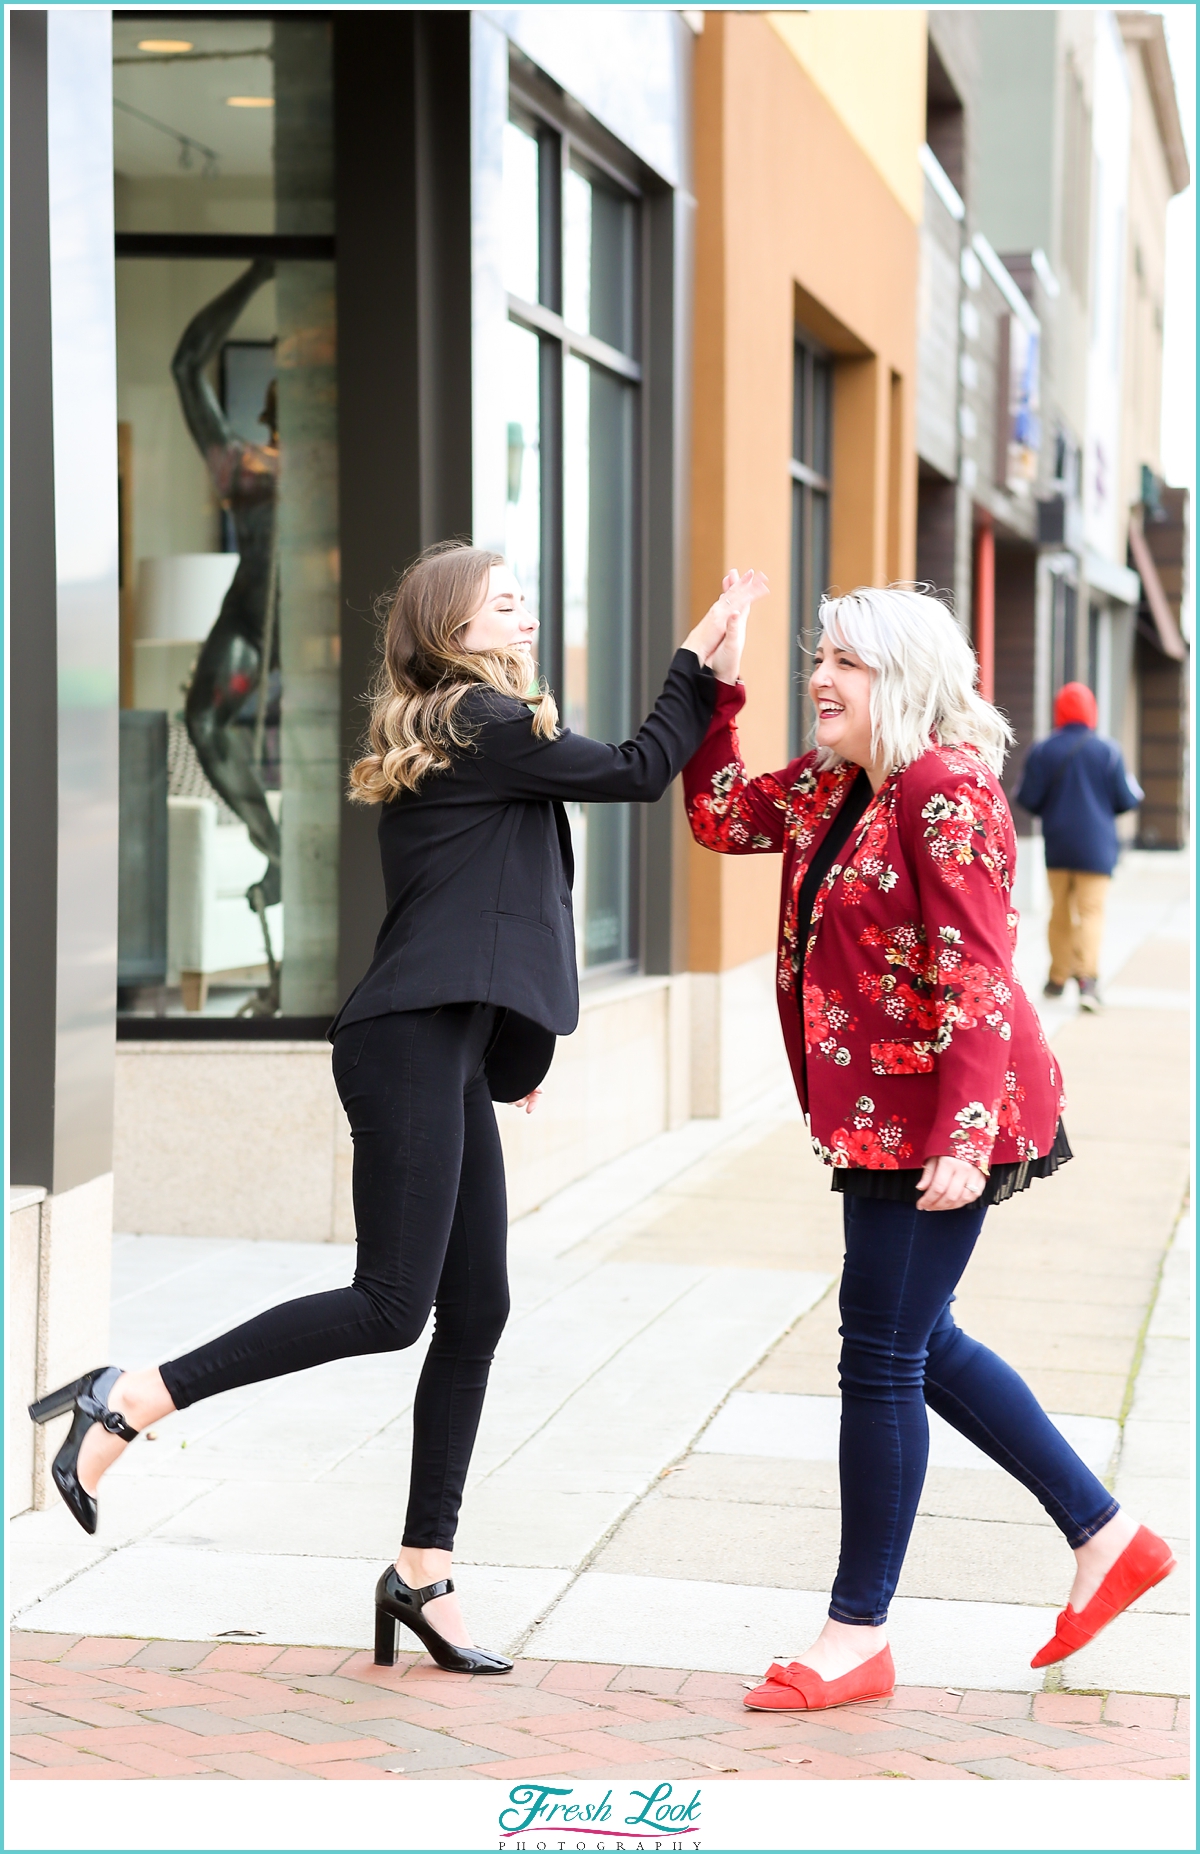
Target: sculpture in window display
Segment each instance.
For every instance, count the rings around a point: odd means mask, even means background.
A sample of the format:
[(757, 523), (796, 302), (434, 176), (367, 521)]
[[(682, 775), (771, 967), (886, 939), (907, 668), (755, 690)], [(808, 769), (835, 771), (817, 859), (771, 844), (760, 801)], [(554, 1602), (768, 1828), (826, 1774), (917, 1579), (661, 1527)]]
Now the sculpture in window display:
[[(208, 467), (220, 504), (231, 519), (239, 561), (217, 618), (200, 651), (186, 699), (184, 720), (207, 779), (247, 828), (252, 844), (269, 860), (264, 874), (247, 890), (247, 901), (261, 924), (270, 983), (242, 1009), (247, 1015), (276, 1015), (279, 1008), (279, 966), (273, 952), (266, 910), (282, 899), (280, 829), (268, 805), (262, 774), (269, 677), (279, 663), (277, 526), (276, 521), (279, 455), (275, 382), (270, 385), (260, 419), (269, 432), (266, 443), (251, 443), (236, 435), (211, 385), (206, 371), (250, 299), (274, 274), (274, 261), (262, 257), (190, 320), (170, 364), (187, 426)], [(242, 719), (254, 694), (258, 696), (252, 728)]]

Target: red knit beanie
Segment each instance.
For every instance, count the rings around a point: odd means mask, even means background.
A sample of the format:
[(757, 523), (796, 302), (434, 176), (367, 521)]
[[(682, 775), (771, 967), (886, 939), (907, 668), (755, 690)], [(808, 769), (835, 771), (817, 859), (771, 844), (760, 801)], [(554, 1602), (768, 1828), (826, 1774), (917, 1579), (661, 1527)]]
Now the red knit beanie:
[(1065, 684), (1059, 692), (1054, 705), (1054, 726), (1059, 728), (1075, 723), (1082, 723), (1094, 729), (1098, 722), (1098, 711), (1095, 696), (1085, 684), (1076, 681)]

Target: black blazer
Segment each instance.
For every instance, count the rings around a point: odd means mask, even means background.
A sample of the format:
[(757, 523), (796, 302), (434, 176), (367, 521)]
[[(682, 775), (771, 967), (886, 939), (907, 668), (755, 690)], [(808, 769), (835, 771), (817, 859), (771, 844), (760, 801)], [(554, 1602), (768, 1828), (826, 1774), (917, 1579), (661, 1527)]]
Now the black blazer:
[(502, 1006), (508, 1013), (487, 1060), (493, 1097), (514, 1100), (538, 1084), (548, 1068), (555, 1038), (577, 1027), (579, 1002), (571, 892), (573, 869), (570, 830), (562, 802), (655, 802), (696, 751), (706, 732), (715, 706), (716, 680), (690, 650), (677, 650), (659, 700), (634, 739), (616, 747), (565, 731), (551, 741), (533, 735), (528, 705), (482, 686), (468, 695), (457, 713), (473, 733), (470, 748), (453, 754), (451, 767), (381, 808), (379, 834), (388, 909), (368, 972), (343, 1006), (328, 1035), (349, 1023), (394, 1012), (472, 1001)]

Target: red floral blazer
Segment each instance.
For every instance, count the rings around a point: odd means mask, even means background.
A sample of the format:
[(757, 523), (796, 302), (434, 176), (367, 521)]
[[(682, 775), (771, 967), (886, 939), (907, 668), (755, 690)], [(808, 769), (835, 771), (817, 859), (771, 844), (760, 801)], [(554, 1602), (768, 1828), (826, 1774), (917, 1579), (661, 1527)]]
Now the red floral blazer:
[(783, 853), (777, 996), (787, 1054), (818, 1155), (830, 1166), (889, 1170), (922, 1165), (928, 1156), (952, 1155), (981, 1167), (1035, 1158), (1051, 1150), (1062, 1105), (1061, 1076), (1012, 964), (1018, 918), (1008, 902), (1016, 847), (1011, 815), (1000, 785), (979, 755), (970, 747), (934, 747), (881, 785), (816, 894), (806, 957), (797, 946), (797, 901), (806, 868), (858, 773), (853, 765), (818, 772), (813, 751), (777, 773), (750, 779), (741, 760), (735, 718), (745, 699), (744, 686), (721, 684), (709, 733), (683, 773), (688, 818), (698, 843), (724, 854)]

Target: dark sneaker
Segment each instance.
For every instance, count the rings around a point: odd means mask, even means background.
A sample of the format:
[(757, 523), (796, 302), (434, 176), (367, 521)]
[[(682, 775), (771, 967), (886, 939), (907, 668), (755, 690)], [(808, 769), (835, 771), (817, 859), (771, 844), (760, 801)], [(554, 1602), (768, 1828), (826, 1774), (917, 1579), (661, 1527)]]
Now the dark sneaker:
[(1098, 994), (1096, 978), (1082, 978), (1078, 980), (1079, 992), (1080, 1009), (1089, 1012), (1096, 1012), (1102, 1007)]
[(1043, 996), (1049, 999), (1058, 999), (1062, 997), (1065, 989), (1065, 985), (1048, 980), (1043, 989)]

